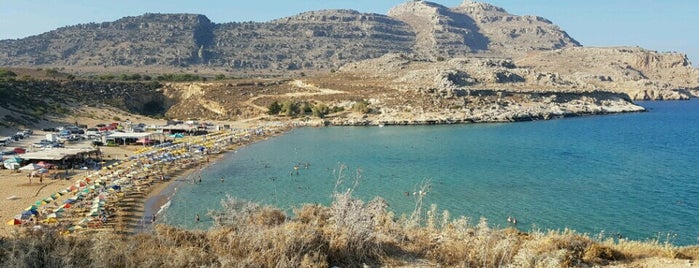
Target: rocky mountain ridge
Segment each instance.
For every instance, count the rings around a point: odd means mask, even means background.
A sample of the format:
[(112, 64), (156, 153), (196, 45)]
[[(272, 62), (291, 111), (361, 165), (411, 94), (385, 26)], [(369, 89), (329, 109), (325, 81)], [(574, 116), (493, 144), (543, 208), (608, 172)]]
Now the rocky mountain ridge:
[(551, 22), (539, 17), (511, 15), (503, 9), (484, 4), (467, 1), (455, 8), (448, 8), (438, 4), (425, 1), (408, 1), (391, 9), (387, 15), (364, 13), (351, 10), (328, 10), (312, 11), (263, 23), (251, 22), (213, 23), (203, 15), (187, 14), (145, 14), (141, 16), (123, 18), (113, 22), (91, 23), (64, 27), (42, 34), (22, 39), (0, 41), (0, 66), (60, 66), (87, 69), (107, 69), (120, 66), (141, 67), (217, 67), (231, 71), (255, 71), (278, 72), (293, 70), (325, 70), (337, 68), (348, 62), (379, 57), (387, 53), (413, 54), (421, 58), (450, 57), (478, 54), (508, 57), (528, 51), (575, 46), (580, 45)]
[[(148, 14), (107, 22), (64, 27), (44, 34), (23, 39), (0, 41), (0, 65), (39, 67), (47, 66), (107, 73), (114, 68), (125, 68), (130, 72), (144, 71), (154, 75), (161, 67), (182, 72), (209, 68), (217, 74), (239, 74), (248, 72), (258, 74), (287, 74), (282, 78), (269, 80), (231, 80), (197, 83), (169, 83), (156, 85), (146, 81), (130, 82), (90, 81), (79, 76), (76, 81), (64, 81), (55, 88), (71, 97), (71, 102), (92, 105), (94, 100), (137, 113), (184, 119), (247, 120), (266, 117), (267, 107), (274, 102), (304, 107), (304, 113), (317, 104), (337, 110), (323, 119), (323, 124), (353, 125), (376, 124), (413, 124), (479, 122), (502, 122), (544, 119), (589, 114), (643, 111), (641, 107), (634, 105), (631, 99), (685, 99), (699, 96), (699, 70), (692, 68), (685, 54), (660, 52), (630, 47), (598, 48), (584, 47), (549, 21), (540, 17), (511, 15), (502, 8), (466, 0), (459, 7), (449, 8), (427, 1), (408, 1), (391, 9), (387, 15), (362, 13), (351, 10), (331, 10), (311, 11), (265, 23), (251, 22), (215, 24), (204, 16), (191, 14)], [(27, 97), (37, 90), (44, 92), (53, 82), (26, 80), (20, 75), (1, 87), (0, 93), (24, 92)], [(40, 112), (15, 109), (9, 104), (10, 116), (18, 118)], [(351, 111), (357, 103), (367, 106), (359, 112)], [(54, 105), (59, 112), (66, 107)], [(33, 114), (29, 119), (16, 121), (32, 122)]]

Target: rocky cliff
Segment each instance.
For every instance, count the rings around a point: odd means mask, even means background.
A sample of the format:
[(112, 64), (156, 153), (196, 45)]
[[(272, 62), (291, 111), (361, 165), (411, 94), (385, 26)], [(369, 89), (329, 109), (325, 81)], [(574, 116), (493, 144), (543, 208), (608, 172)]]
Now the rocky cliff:
[(475, 53), (504, 56), (510, 56), (519, 55), (525, 52), (535, 50), (547, 50), (568, 47), (581, 46), (578, 42), (551, 22), (541, 17), (531, 16), (518, 16), (507, 13), (505, 9), (487, 4), (465, 0), (462, 4), (454, 8), (449, 8), (433, 3), (425, 1), (408, 1), (389, 10), (388, 15), (404, 21), (410, 25), (417, 34), (417, 38), (414, 49), (419, 54), (429, 56), (455, 57)]
[(692, 67), (685, 54), (672, 52), (657, 52), (634, 47), (590, 48), (578, 47), (547, 51), (541, 51), (520, 57), (516, 61), (518, 66), (525, 66), (538, 76), (544, 75), (551, 77), (555, 77), (555, 81), (545, 78), (552, 88), (571, 89), (601, 89), (616, 92), (626, 93), (634, 99), (640, 100), (685, 99), (699, 96), (699, 70)]
[(323, 10), (303, 13), (295, 16), (275, 20), (265, 23), (229, 23), (218, 25), (215, 31), (214, 45), (211, 49), (213, 57), (206, 62), (215, 66), (226, 66), (232, 69), (263, 70), (330, 70), (348, 62), (377, 57), (390, 52), (409, 53), (415, 37), (409, 26), (402, 22), (384, 15), (360, 13), (352, 10)]
[(351, 10), (330, 10), (312, 11), (263, 23), (239, 22), (215, 24), (203, 15), (183, 14), (149, 14), (121, 19), (113, 22), (91, 23), (64, 27), (42, 34), (22, 39), (0, 41), (0, 66), (68, 66), (74, 69), (87, 69), (94, 72), (117, 67), (157, 67), (176, 68), (194, 66), (224, 69), (230, 71), (282, 72), (292, 70), (329, 70), (354, 61), (379, 57), (387, 53), (413, 54), (422, 58), (457, 57), (476, 54), (508, 57), (530, 51), (579, 46), (577, 42), (549, 21), (539, 17), (511, 15), (501, 8), (465, 0), (459, 7), (450, 8), (426, 1), (409, 1), (390, 10), (387, 15), (362, 13)]
[(64, 27), (42, 34), (22, 39), (0, 41), (0, 64), (8, 66), (32, 66), (39, 65), (100, 67), (158, 65), (176, 66), (205, 63), (207, 55), (204, 50), (212, 44), (214, 24), (202, 15), (180, 14), (147, 14), (136, 17), (126, 17), (113, 22), (93, 23)]

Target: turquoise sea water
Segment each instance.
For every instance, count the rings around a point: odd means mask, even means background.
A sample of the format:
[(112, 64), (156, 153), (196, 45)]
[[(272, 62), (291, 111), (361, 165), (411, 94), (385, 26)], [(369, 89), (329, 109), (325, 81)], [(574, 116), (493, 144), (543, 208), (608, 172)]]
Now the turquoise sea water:
[[(673, 102), (639, 102), (650, 112), (504, 124), (485, 124), (421, 126), (301, 128), (281, 136), (247, 146), (193, 175), (204, 179), (201, 184), (181, 183), (162, 219), (172, 224), (185, 227), (206, 228), (212, 224), (205, 215), (208, 210), (220, 208), (220, 200), (229, 195), (290, 210), (304, 203), (319, 203), (328, 204), (337, 180), (334, 173), (342, 163), (347, 166), (346, 177), (350, 181), (360, 169), (361, 179), (355, 195), (367, 201), (377, 196), (383, 197), (397, 214), (409, 213), (414, 205), (412, 197), (406, 197), (405, 192), (413, 192), (422, 181), (430, 179), (432, 187), (425, 199), (427, 204), (437, 204), (439, 209), (449, 210), (451, 214), (471, 217), (475, 225), (480, 217), (486, 217), (493, 226), (507, 226), (506, 217), (513, 216), (519, 220), (519, 229), (558, 229), (569, 228), (594, 235), (602, 231), (640, 240), (659, 238), (663, 243), (670, 233), (670, 242), (680, 245), (699, 244), (699, 100)], [(195, 224), (193, 216), (198, 213), (202, 216), (202, 222)], [(299, 166), (299, 176), (294, 171), (295, 164)]]

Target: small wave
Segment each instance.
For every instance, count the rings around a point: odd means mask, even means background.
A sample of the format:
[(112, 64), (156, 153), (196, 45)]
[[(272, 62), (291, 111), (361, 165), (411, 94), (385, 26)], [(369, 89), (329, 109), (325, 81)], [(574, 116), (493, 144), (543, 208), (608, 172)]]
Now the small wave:
[(156, 214), (157, 215), (159, 215), (165, 211), (171, 204), (171, 200), (168, 200), (167, 202), (160, 207)]

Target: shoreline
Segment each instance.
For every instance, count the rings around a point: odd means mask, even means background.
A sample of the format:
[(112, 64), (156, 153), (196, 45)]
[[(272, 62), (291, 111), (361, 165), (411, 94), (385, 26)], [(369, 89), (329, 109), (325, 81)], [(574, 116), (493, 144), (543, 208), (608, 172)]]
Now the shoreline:
[[(296, 128), (296, 126), (286, 125), (271, 133), (260, 136), (251, 136), (250, 139), (241, 141), (237, 143), (231, 144), (224, 148), (219, 153), (207, 155), (210, 157), (208, 163), (204, 162), (198, 167), (189, 167), (179, 168), (171, 173), (165, 174), (171, 178), (163, 183), (159, 183), (151, 187), (149, 191), (144, 197), (142, 201), (143, 210), (140, 212), (135, 212), (129, 216), (136, 217), (143, 221), (151, 219), (152, 215), (156, 216), (155, 224), (159, 224), (158, 219), (166, 210), (180, 185), (187, 182), (192, 175), (224, 159), (231, 153), (245, 146), (258, 142), (282, 135)], [(132, 229), (128, 230), (131, 233), (136, 233), (147, 230), (147, 228), (138, 228), (140, 225), (135, 225)], [(140, 226), (146, 227), (145, 223)]]
[[(53, 193), (51, 202), (35, 206), (41, 221), (35, 228), (44, 228), (55, 229), (61, 233), (81, 235), (97, 232), (110, 232), (122, 235), (129, 235), (141, 232), (151, 227), (153, 222), (151, 214), (162, 213), (162, 208), (170, 199), (184, 180), (201, 169), (207, 167), (209, 163), (218, 161), (228, 153), (248, 144), (283, 134), (299, 125), (288, 122), (274, 122), (259, 124), (242, 124), (234, 129), (213, 133), (203, 136), (193, 136), (180, 142), (180, 146), (163, 148), (143, 147), (102, 147), (108, 164), (100, 170), (71, 170), (67, 180), (47, 180), (28, 184), (26, 172), (19, 173), (2, 170), (2, 199), (3, 205), (0, 209), (4, 223), (25, 213), (31, 202)], [(0, 238), (33, 230), (34, 223), (23, 219), (21, 225), (4, 224), (0, 231)], [(75, 198), (80, 199), (71, 206), (63, 211), (63, 203)], [(106, 221), (100, 223), (102, 215), (91, 215), (94, 211), (106, 213)], [(93, 206), (90, 212), (90, 204), (94, 204), (99, 190), (100, 198), (99, 207)], [(61, 213), (65, 215), (50, 216), (59, 206)], [(57, 224), (47, 221), (49, 217), (57, 217)], [(121, 187), (121, 190), (112, 191), (111, 187)], [(86, 198), (76, 198), (83, 193)]]

